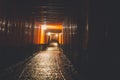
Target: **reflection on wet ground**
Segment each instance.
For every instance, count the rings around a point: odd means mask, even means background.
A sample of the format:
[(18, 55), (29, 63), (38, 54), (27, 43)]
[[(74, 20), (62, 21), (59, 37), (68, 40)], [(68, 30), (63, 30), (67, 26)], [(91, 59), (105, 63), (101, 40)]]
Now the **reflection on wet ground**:
[(6, 72), (8, 73), (3, 72), (0, 76), (0, 80), (80, 80), (77, 77), (77, 73), (74, 69), (71, 63), (70, 62), (62, 52), (57, 46), (54, 46), (50, 47), (46, 47), (48, 48), (44, 51), (39, 52), (31, 58), (26, 61), (23, 62), (13, 68), (11, 68), (11, 72), (9, 68)]

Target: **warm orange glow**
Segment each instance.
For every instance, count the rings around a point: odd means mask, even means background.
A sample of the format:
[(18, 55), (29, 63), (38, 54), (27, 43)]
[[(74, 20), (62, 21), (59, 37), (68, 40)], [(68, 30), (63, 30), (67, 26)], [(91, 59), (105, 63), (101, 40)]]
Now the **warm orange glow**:
[(47, 29), (53, 29), (62, 30), (62, 25), (46, 25)]
[(59, 36), (58, 40), (59, 38), (59, 43), (62, 44), (63, 44), (63, 37), (62, 33), (59, 33), (58, 37)]
[(37, 44), (41, 43), (38, 41), (40, 41), (41, 29), (40, 25), (38, 23), (38, 26), (37, 31), (38, 29), (37, 34), (38, 34), (37, 37)]
[(44, 44), (44, 39), (45, 31), (41, 29), (41, 33), (40, 38), (41, 36), (40, 43), (40, 44)]
[(34, 33), (34, 44), (40, 44), (40, 40), (41, 30), (40, 25), (37, 21), (35, 24)]
[[(62, 32), (62, 29), (63, 27), (62, 27), (62, 24), (49, 24), (49, 25), (46, 25), (46, 24), (44, 25), (39, 23), (39, 22), (35, 22), (35, 28), (34, 28), (34, 42), (35, 44), (46, 44), (48, 40), (48, 39), (47, 39), (48, 37), (47, 36), (50, 36), (50, 39), (52, 39), (53, 38), (54, 39), (54, 37), (52, 35), (49, 35), (47, 31), (49, 31), (49, 30), (60, 30)], [(56, 35), (56, 38), (55, 39), (57, 39), (61, 45), (63, 43), (63, 37), (61, 33), (54, 33), (54, 32), (50, 32), (51, 34), (55, 34)], [(48, 35), (47, 35), (48, 34)]]
[(41, 25), (41, 27), (44, 31), (45, 30), (47, 29), (46, 25)]
[(47, 35), (50, 36), (51, 34), (51, 32), (48, 32)]

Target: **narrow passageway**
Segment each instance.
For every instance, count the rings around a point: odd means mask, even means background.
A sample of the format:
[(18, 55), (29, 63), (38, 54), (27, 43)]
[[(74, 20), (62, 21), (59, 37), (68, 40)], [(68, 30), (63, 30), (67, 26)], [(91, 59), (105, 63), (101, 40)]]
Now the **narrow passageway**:
[[(57, 44), (58, 43), (52, 42), (54, 43), (50, 43), (50, 44), (46, 49), (45, 51), (42, 51), (38, 53), (24, 64), (25, 66), (20, 70), (16, 70), (19, 69), (20, 66), (19, 66), (13, 69), (13, 70), (12, 74), (10, 74), (11, 75), (15, 75), (13, 77), (11, 76), (9, 78), (9, 75), (9, 74), (5, 74), (7, 75), (5, 78), (5, 75), (0, 77), (3, 80), (80, 80), (78, 79), (77, 78), (77, 73), (70, 62), (67, 58), (59, 48)], [(23, 65), (22, 63), (21, 65)], [(19, 72), (16, 72), (17, 71)]]
[[(91, 17), (91, 12), (89, 12), (91, 3), (89, 0), (68, 0), (70, 1), (64, 0), (11, 0), (13, 1), (0, 0), (0, 80), (82, 80), (87, 79), (88, 75), (88, 64), (89, 44), (92, 45), (96, 42), (93, 40), (93, 37), (96, 37), (99, 39), (99, 37), (93, 35), (93, 36), (91, 34), (99, 29), (99, 28), (92, 31), (91, 26), (92, 24), (88, 25), (94, 18), (95, 17)], [(99, 25), (101, 24), (96, 24)]]

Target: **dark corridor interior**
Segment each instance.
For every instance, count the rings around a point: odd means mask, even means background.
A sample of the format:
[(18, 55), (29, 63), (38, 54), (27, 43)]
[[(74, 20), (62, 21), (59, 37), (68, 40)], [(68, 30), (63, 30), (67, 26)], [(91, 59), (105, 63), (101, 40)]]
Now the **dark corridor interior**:
[(37, 24), (35, 23), (39, 23), (40, 25), (49, 24), (47, 25), (55, 24), (62, 25), (62, 38), (60, 46), (63, 50), (64, 53), (69, 59), (74, 66), (76, 70), (80, 73), (80, 77), (82, 74), (83, 80), (86, 79), (86, 80), (90, 79), (94, 80), (103, 79), (104, 76), (106, 78), (104, 79), (112, 78), (116, 78), (117, 80), (117, 74), (112, 74), (120, 71), (116, 66), (120, 63), (119, 46), (119, 33), (120, 35), (119, 26), (119, 5), (117, 2), (113, 1), (109, 1), (87, 0), (18, 0), (8, 0), (10, 1), (4, 0), (0, 0), (0, 71), (9, 67), (21, 61), (22, 61), (31, 56), (36, 52), (40, 50), (42, 51), (46, 48), (47, 44), (46, 41), (42, 44), (36, 42), (38, 39), (38, 34), (34, 33), (38, 30)]

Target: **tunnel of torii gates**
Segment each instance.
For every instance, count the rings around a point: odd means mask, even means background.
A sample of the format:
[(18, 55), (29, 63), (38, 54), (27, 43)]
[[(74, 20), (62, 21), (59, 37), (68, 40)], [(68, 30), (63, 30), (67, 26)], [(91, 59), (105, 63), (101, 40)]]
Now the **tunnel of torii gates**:
[(34, 44), (46, 44), (51, 40), (55, 40), (59, 42), (61, 44), (63, 44), (63, 34), (62, 32), (63, 28), (62, 30), (63, 27), (61, 23), (57, 23), (56, 25), (56, 23), (52, 24), (43, 24), (39, 22), (35, 21), (34, 35)]

